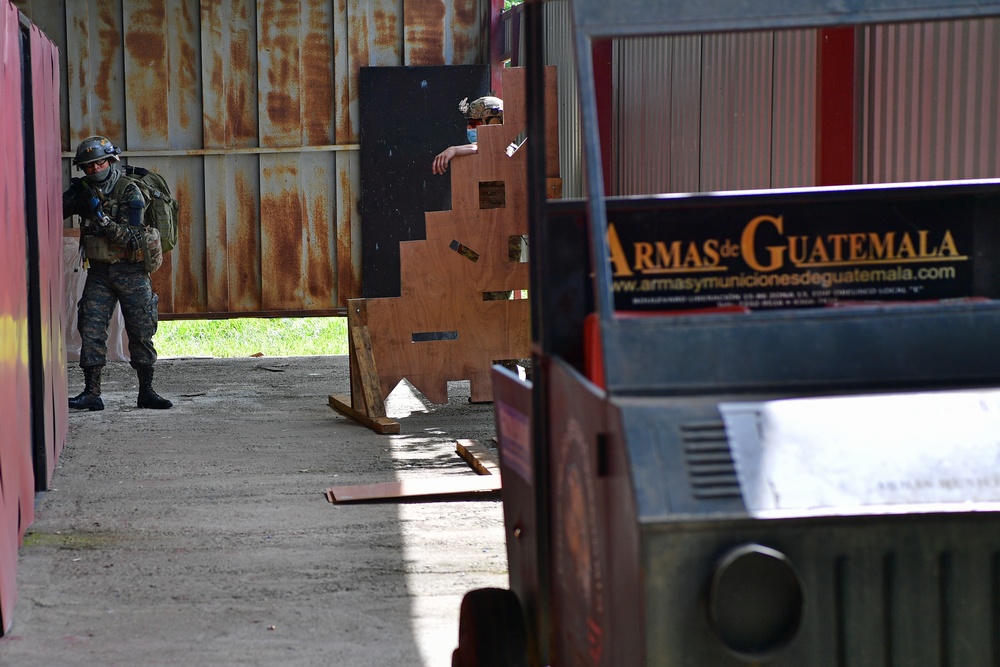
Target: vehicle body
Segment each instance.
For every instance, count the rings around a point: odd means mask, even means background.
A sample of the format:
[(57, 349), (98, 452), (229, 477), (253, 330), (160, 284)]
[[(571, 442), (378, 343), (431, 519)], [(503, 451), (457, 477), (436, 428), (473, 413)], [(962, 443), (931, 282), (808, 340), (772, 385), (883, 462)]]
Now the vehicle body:
[[(587, 199), (546, 203), (542, 194), (532, 198), (533, 384), (495, 368), (495, 395), (511, 590), (464, 606), (455, 664), (652, 665), (988, 665), (999, 661), (1000, 585), (1000, 357), (993, 348), (1000, 335), (1000, 180), (619, 198), (604, 197), (599, 139), (587, 137)], [(919, 2), (797, 3), (610, 3), (574, 1), (583, 127), (596, 128), (591, 54), (592, 39), (632, 35), (849, 24), (1000, 14), (998, 3)], [(495, 650), (524, 623), (524, 656)]]

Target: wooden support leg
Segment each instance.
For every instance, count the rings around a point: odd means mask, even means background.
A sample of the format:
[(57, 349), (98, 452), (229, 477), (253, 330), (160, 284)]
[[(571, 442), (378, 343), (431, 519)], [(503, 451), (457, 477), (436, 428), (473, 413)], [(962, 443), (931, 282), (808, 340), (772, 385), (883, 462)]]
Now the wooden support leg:
[(348, 301), (348, 317), (351, 397), (329, 395), (329, 403), (334, 409), (382, 434), (396, 434), (400, 432), (399, 423), (387, 418), (378, 375), (372, 351), (371, 339), (367, 326), (367, 313), (365, 301), (361, 299)]

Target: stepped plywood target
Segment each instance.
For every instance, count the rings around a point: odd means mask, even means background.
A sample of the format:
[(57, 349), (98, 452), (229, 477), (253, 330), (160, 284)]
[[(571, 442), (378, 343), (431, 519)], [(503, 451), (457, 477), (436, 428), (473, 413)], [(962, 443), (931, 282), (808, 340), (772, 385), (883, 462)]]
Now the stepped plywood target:
[[(448, 172), (452, 190), (452, 210), (426, 213), (426, 239), (400, 243), (401, 297), (348, 300), (348, 310), (366, 327), (380, 395), (384, 399), (404, 377), (433, 403), (447, 403), (447, 382), (468, 379), (473, 402), (493, 400), (489, 367), (498, 360), (530, 357), (530, 311), (526, 293), (529, 283), (528, 264), (511, 253), (527, 236), (527, 143), (523, 143), (526, 124), (523, 68), (504, 69), (504, 124), (478, 127), (478, 153), (453, 159)], [(555, 69), (546, 71), (547, 146), (546, 150), (550, 197), (559, 195), (557, 110)], [(352, 408), (374, 418), (378, 402), (357, 394), (371, 395), (370, 388), (361, 388), (358, 381), (352, 382)], [(352, 354), (367, 354), (367, 349), (352, 348)]]

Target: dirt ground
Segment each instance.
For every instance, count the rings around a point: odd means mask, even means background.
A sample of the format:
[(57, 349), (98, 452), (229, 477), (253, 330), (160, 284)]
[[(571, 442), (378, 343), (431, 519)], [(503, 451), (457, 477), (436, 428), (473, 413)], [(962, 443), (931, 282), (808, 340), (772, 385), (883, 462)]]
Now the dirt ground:
[[(459, 604), (465, 591), (485, 586), (508, 586), (502, 507), (498, 498), (425, 502), (333, 505), (323, 495), (329, 486), (475, 474), (455, 453), (455, 440), (467, 437), (488, 444), (495, 433), (491, 404), (469, 404), (468, 382), (452, 383), (448, 405), (432, 406), (402, 383), (389, 398), (386, 411), (402, 425), (400, 435), (379, 435), (330, 409), (327, 395), (350, 393), (346, 356), (290, 358), (163, 359), (157, 364), (155, 388), (176, 404), (170, 411), (137, 410), (135, 373), (123, 362), (109, 364), (104, 375), (104, 412), (71, 412), (69, 438), (50, 490), (39, 496), (34, 521), (19, 555), (19, 595), (10, 632), (0, 640), (0, 664), (22, 667), (146, 665), (226, 666), (230, 665), (447, 666), (457, 641)], [(71, 396), (83, 387), (80, 369), (69, 366)]]

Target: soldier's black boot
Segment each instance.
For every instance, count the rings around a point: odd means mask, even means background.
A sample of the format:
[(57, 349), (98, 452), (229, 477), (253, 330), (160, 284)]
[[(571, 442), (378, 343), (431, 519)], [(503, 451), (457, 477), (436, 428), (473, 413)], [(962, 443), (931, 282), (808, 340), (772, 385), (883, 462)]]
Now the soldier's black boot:
[(152, 388), (153, 372), (153, 367), (142, 367), (136, 369), (139, 380), (139, 392), (137, 402), (138, 408), (161, 409), (168, 409), (172, 407), (172, 402), (158, 395)]
[(104, 404), (101, 398), (101, 378), (102, 366), (84, 368), (85, 388), (83, 392), (76, 396), (69, 399), (68, 403), (69, 409), (97, 411), (104, 409)]

